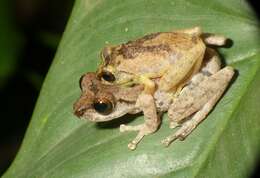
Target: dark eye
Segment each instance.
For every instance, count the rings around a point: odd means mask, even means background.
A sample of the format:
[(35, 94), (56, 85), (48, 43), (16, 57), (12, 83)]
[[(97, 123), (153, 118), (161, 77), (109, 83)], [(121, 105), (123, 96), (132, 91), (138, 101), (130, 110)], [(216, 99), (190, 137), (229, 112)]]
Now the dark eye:
[(110, 72), (106, 71), (102, 71), (101, 76), (105, 81), (111, 82), (115, 81), (115, 76)]
[(79, 82), (79, 86), (82, 91), (82, 82), (85, 75), (82, 75), (80, 78)]
[(107, 115), (111, 113), (113, 110), (113, 106), (112, 102), (108, 101), (110, 100), (104, 99), (98, 99), (94, 102), (93, 106), (95, 110), (99, 113), (103, 115)]

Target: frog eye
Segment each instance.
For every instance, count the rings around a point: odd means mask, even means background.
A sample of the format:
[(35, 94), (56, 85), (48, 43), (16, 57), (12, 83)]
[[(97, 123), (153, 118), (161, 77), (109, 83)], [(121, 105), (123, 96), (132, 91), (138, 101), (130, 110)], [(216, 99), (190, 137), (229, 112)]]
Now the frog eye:
[(79, 82), (79, 86), (82, 91), (82, 82), (85, 75), (82, 75), (80, 78)]
[(115, 76), (110, 72), (106, 71), (102, 71), (101, 75), (100, 75), (102, 79), (104, 79), (106, 81), (110, 82), (114, 82), (115, 80)]
[(105, 98), (100, 98), (102, 99), (97, 99), (94, 101), (93, 108), (99, 113), (103, 115), (106, 115), (110, 114), (113, 110), (114, 106), (113, 106), (112, 102)]

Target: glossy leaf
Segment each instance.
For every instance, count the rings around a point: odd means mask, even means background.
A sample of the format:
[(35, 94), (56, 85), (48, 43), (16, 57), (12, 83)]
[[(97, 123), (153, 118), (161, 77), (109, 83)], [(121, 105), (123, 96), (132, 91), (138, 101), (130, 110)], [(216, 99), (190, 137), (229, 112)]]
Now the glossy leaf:
[[(3, 178), (39, 178), (100, 177), (148, 177), (178, 178), (207, 177), (246, 177), (252, 170), (259, 146), (260, 138), (259, 116), (260, 111), (257, 107), (260, 97), (259, 89), (260, 85), (260, 72), (259, 67), (260, 54), (259, 25), (252, 11), (246, 1), (229, 0), (225, 1), (217, 0), (208, 1), (204, 0), (141, 0), (76, 0), (73, 11), (54, 60), (44, 84), (22, 147), (14, 162)], [(229, 48), (221, 48), (220, 53), (226, 64), (236, 68), (236, 76), (232, 84), (221, 100), (205, 121), (184, 141), (176, 141), (169, 148), (165, 148), (160, 144), (161, 140), (174, 131), (169, 129), (166, 114), (160, 130), (151, 136), (147, 136), (135, 151), (128, 151), (127, 144), (137, 133), (119, 133), (118, 127), (120, 123), (128, 122), (134, 118), (129, 116), (107, 123), (96, 124), (79, 120), (72, 114), (72, 104), (79, 97), (80, 91), (78, 81), (81, 75), (87, 71), (95, 71), (99, 61), (99, 52), (106, 44), (118, 44), (144, 35), (152, 32), (169, 31), (174, 29), (191, 27), (200, 25), (204, 31), (225, 35), (233, 40), (233, 46)], [(129, 123), (133, 125), (143, 122), (142, 116)]]

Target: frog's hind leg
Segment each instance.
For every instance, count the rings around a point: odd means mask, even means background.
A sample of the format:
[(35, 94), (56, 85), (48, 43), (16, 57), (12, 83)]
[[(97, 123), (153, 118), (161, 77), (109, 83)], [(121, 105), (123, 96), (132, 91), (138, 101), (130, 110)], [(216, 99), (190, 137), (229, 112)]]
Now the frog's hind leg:
[[(223, 93), (233, 75), (234, 72), (232, 67), (226, 67), (220, 70), (220, 60), (215, 50), (207, 48), (205, 55), (203, 67), (199, 73), (193, 76), (189, 84), (183, 88), (181, 92), (178, 97), (174, 99), (168, 111), (170, 122), (170, 128), (173, 128), (177, 126), (181, 126), (181, 128), (174, 134), (166, 138), (163, 142), (166, 145), (171, 144), (169, 143), (178, 138), (182, 139), (186, 137), (206, 116), (214, 106)], [(192, 115), (194, 114), (190, 120), (186, 120), (186, 118)]]
[(227, 40), (227, 38), (221, 35), (218, 35), (210, 33), (203, 33), (201, 27), (197, 26), (196, 26), (192, 28), (177, 30), (172, 31), (174, 32), (181, 33), (185, 33), (191, 35), (197, 36), (201, 36), (201, 37), (205, 43), (205, 44), (209, 45), (218, 46), (222, 46), (226, 44)]
[(143, 93), (139, 95), (136, 106), (139, 107), (143, 110), (145, 122), (142, 124), (134, 126), (120, 125), (120, 132), (131, 131), (138, 131), (138, 133), (136, 137), (128, 144), (128, 148), (132, 150), (134, 150), (139, 142), (140, 142), (145, 135), (148, 135), (156, 131), (158, 128), (161, 122), (161, 121), (160, 117), (158, 117), (156, 108), (153, 96), (149, 94), (147, 94)]
[[(170, 108), (168, 113), (171, 120), (170, 124), (170, 128), (174, 128), (182, 123), (184, 119), (185, 118), (189, 116), (196, 111), (197, 111), (199, 106), (197, 107), (188, 107), (194, 102), (196, 102), (192, 96), (196, 94), (197, 94), (194, 90), (201, 82), (209, 77), (213, 74), (217, 73), (220, 69), (221, 67), (221, 63), (219, 57), (217, 53), (214, 49), (208, 48), (207, 48), (205, 52), (205, 55), (203, 61), (202, 67), (199, 73), (193, 76), (190, 81), (186, 85), (186, 87), (182, 88), (181, 92), (177, 95), (181, 95), (180, 97), (176, 96), (179, 98), (178, 107), (174, 109), (173, 108), (173, 107)], [(181, 98), (185, 98), (183, 99), (181, 101)], [(180, 115), (178, 116), (175, 115)]]
[(222, 46), (226, 45), (228, 38), (225, 37), (220, 35), (217, 35), (209, 33), (203, 33), (201, 36), (205, 44), (215, 46)]
[(205, 118), (215, 105), (225, 90), (234, 73), (233, 68), (228, 66), (224, 68), (218, 72), (203, 80), (198, 86), (192, 87), (187, 86), (179, 96), (171, 105), (169, 111), (169, 116), (172, 121), (176, 119), (180, 121), (189, 116), (194, 114), (191, 119), (183, 123), (179, 130), (162, 141), (163, 144), (167, 146), (176, 139), (184, 140)]

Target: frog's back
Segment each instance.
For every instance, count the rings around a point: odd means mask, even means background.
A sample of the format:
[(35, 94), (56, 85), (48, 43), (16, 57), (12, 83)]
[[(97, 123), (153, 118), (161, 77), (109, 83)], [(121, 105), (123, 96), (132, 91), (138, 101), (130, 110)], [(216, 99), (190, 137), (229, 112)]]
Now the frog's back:
[(154, 73), (159, 71), (163, 71), (167, 70), (170, 65), (174, 64), (174, 60), (180, 60), (188, 55), (196, 58), (196, 56), (201, 56), (201, 53), (204, 53), (205, 47), (203, 42), (199, 36), (194, 36), (187, 34), (183, 33), (169, 32), (162, 32), (148, 35), (134, 41), (130, 41), (124, 44), (120, 45), (113, 50), (114, 56), (112, 61), (116, 65), (118, 70), (130, 73), (138, 74), (149, 73)]

